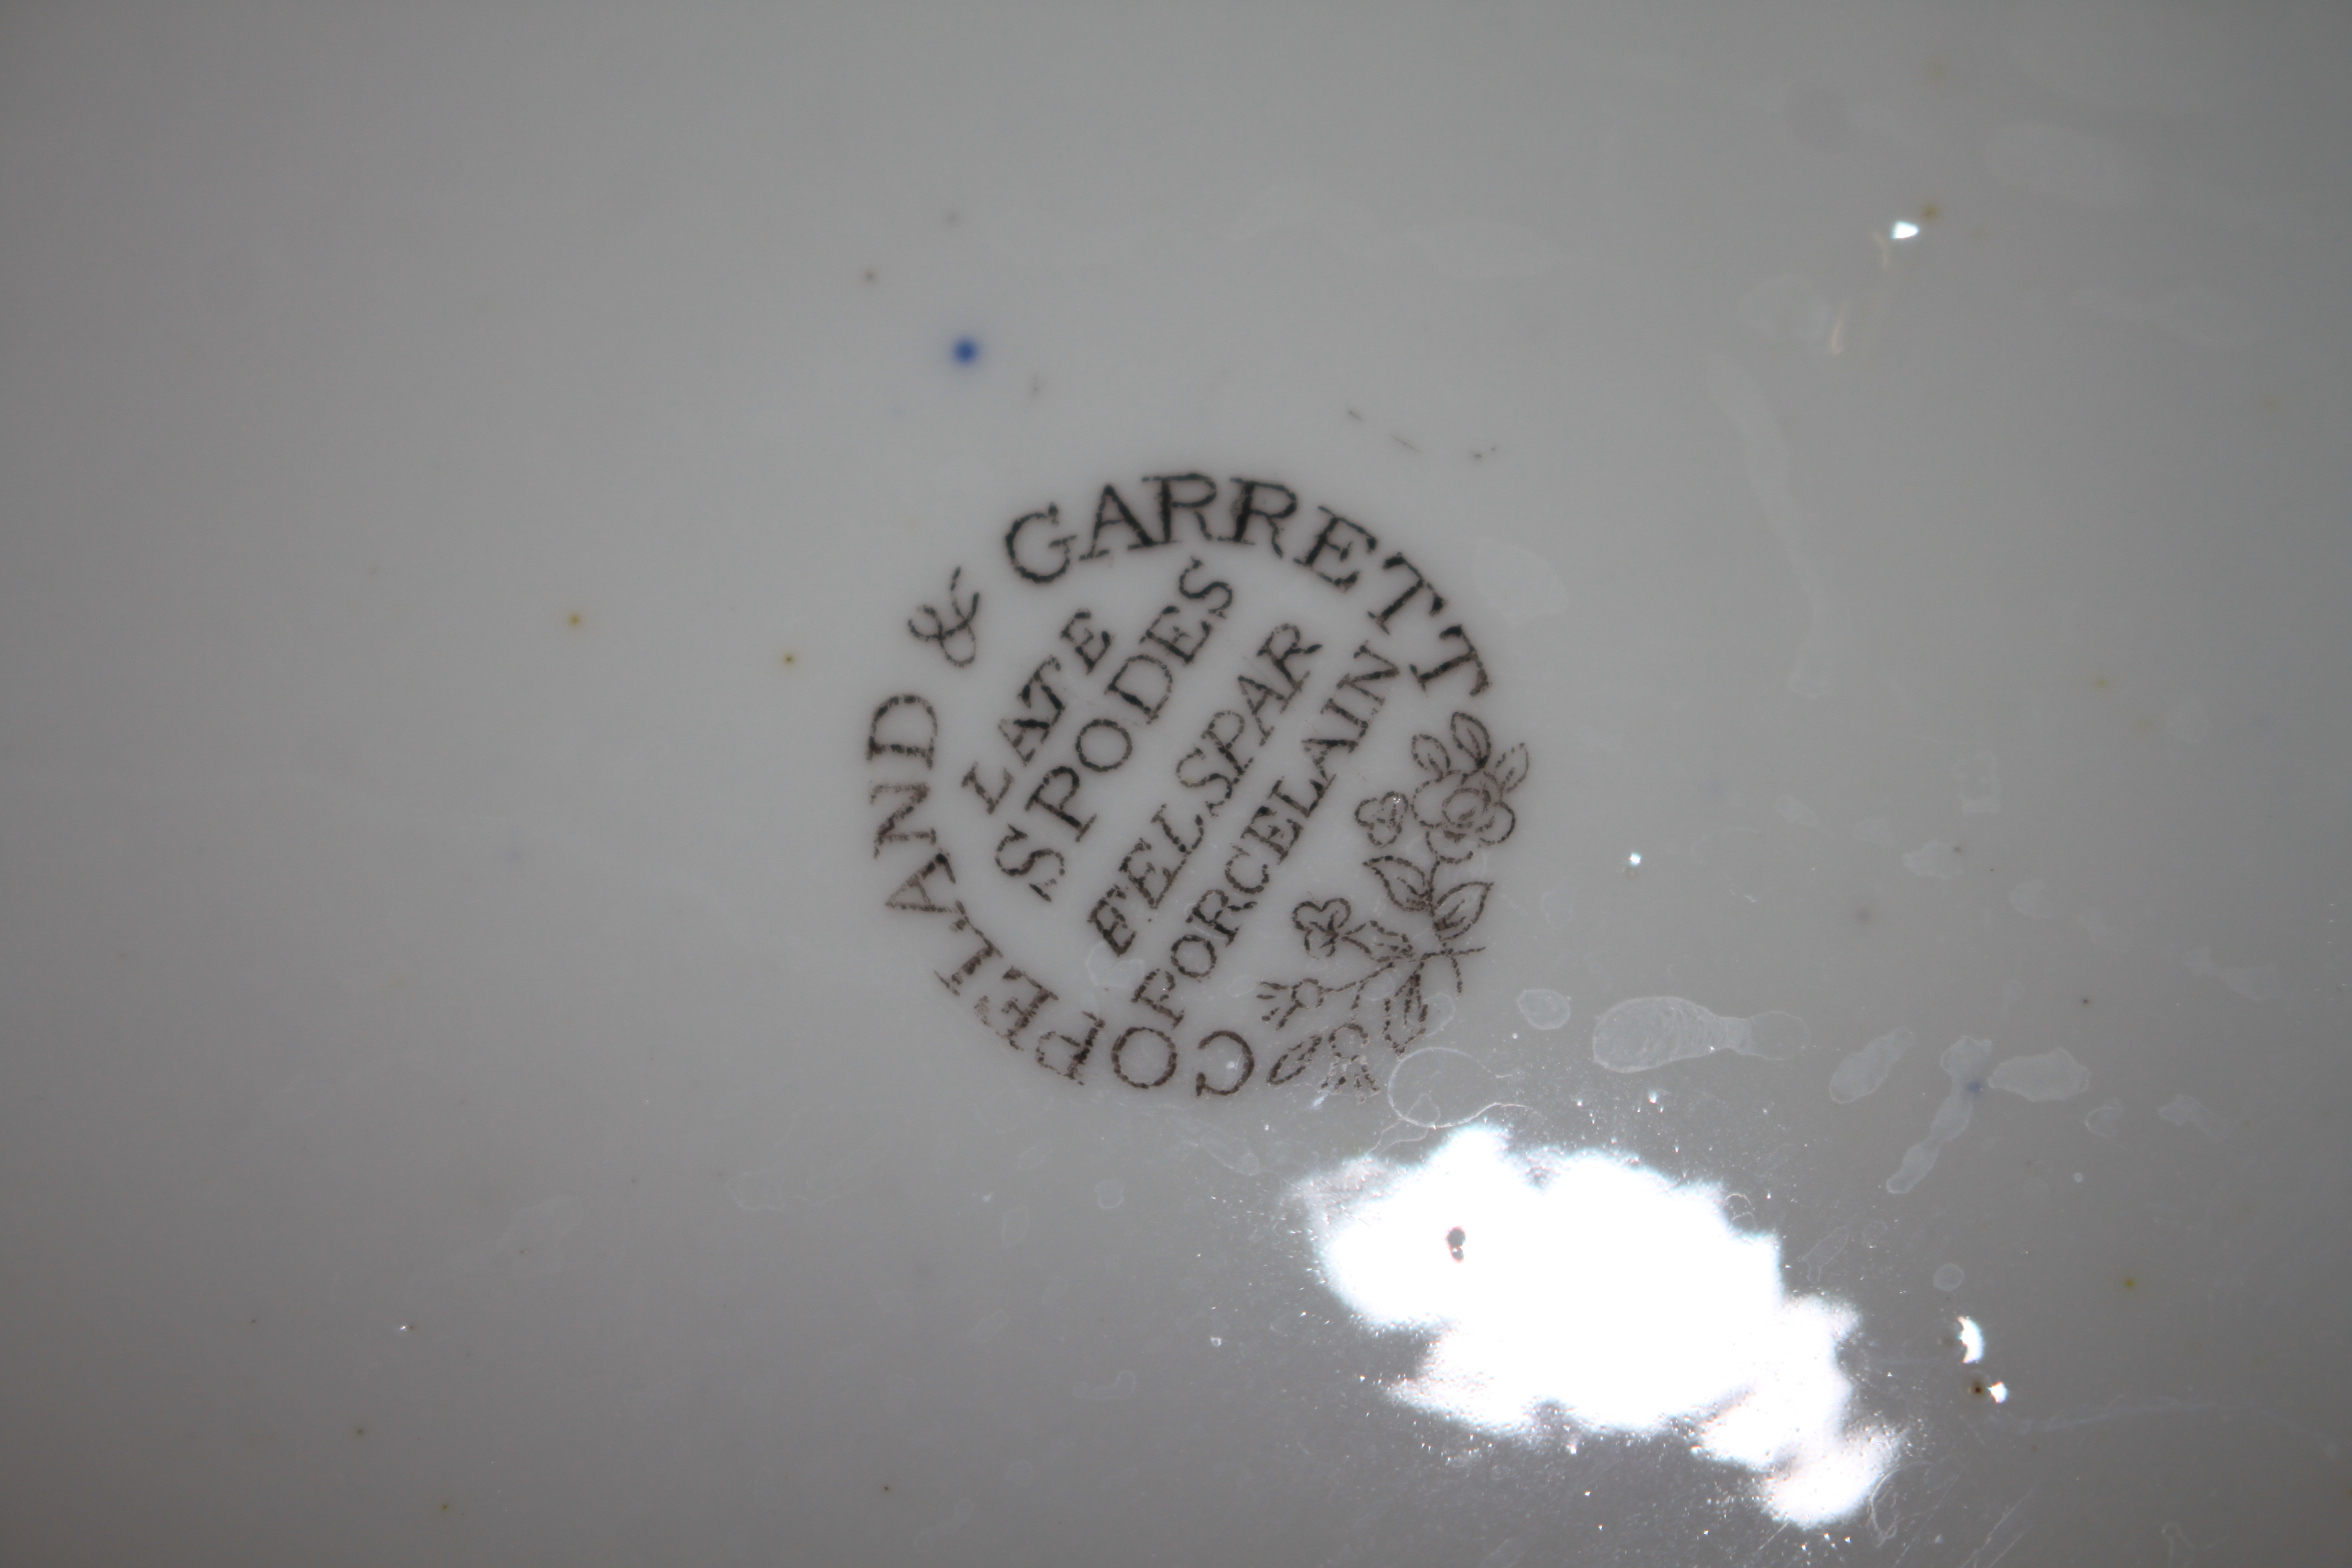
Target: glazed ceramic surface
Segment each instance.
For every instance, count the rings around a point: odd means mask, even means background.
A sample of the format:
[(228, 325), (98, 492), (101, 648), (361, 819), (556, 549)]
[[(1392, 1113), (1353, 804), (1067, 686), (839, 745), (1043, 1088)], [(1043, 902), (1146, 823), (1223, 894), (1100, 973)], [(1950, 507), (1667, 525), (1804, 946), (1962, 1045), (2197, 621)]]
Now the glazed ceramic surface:
[(2321, 6), (277, 7), (12, 7), (0, 32), (0, 1545), (10, 1563), (2214, 1564), (2340, 1561), (2352, 1554), (2345, 889), (2352, 866), (2352, 355), (2345, 12)]

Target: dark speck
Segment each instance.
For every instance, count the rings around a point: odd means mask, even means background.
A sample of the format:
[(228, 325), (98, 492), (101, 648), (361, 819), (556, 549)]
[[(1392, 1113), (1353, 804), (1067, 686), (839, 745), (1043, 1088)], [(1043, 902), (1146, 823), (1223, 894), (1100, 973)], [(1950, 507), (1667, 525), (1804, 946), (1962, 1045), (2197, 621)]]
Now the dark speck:
[(1446, 1243), (1452, 1258), (1458, 1262), (1464, 1260), (1464, 1247), (1466, 1240), (1466, 1232), (1462, 1227), (1456, 1226), (1449, 1230), (1446, 1237)]
[(956, 339), (952, 350), (955, 360), (961, 364), (972, 364), (979, 358), (980, 346), (975, 338), (967, 336)]

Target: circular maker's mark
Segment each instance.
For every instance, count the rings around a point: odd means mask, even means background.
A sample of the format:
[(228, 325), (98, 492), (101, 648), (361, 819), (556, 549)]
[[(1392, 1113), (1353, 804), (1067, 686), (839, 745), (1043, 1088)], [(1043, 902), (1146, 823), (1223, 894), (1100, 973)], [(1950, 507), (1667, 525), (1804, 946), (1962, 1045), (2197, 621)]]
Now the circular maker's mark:
[(1050, 499), (1011, 518), (950, 563), (891, 639), (904, 673), (878, 694), (862, 740), (877, 896), (947, 995), (1022, 1059), (1077, 1082), (1209, 1098), (1260, 1086), (1376, 1089), (1403, 1051), (1446, 1025), (1476, 962), (1497, 852), (1512, 838), (1529, 753), (1480, 717), (1495, 682), (1477, 641), (1435, 574), (1377, 530), (1270, 480), (1192, 472), (1113, 482), (1068, 508)]

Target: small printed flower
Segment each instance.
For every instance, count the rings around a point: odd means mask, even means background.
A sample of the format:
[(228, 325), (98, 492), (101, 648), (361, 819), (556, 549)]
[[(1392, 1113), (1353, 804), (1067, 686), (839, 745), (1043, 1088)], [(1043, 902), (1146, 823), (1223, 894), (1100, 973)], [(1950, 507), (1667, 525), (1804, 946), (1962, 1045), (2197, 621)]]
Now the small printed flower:
[(1263, 1019), (1278, 1028), (1285, 1026), (1292, 1017), (1301, 1012), (1310, 1012), (1320, 1007), (1325, 999), (1325, 992), (1317, 980), (1309, 978), (1286, 985), (1270, 982), (1261, 982), (1258, 989), (1258, 999), (1267, 1005), (1262, 1014)]
[(1320, 904), (1302, 902), (1293, 909), (1293, 924), (1303, 935), (1307, 951), (1315, 956), (1327, 957), (1333, 954), (1347, 933), (1352, 917), (1352, 907), (1346, 898), (1334, 898)]
[(1366, 799), (1356, 807), (1355, 817), (1375, 847), (1386, 848), (1394, 844), (1401, 835), (1409, 817), (1409, 803), (1403, 792), (1391, 791), (1375, 799)]
[(1425, 783), (1416, 793), (1411, 807), (1416, 821), (1426, 830), (1429, 849), (1442, 862), (1463, 862), (1480, 848), (1503, 843), (1515, 829), (1515, 814), (1503, 799), (1505, 788), (1492, 772), (1484, 769), (1467, 773), (1450, 773)]

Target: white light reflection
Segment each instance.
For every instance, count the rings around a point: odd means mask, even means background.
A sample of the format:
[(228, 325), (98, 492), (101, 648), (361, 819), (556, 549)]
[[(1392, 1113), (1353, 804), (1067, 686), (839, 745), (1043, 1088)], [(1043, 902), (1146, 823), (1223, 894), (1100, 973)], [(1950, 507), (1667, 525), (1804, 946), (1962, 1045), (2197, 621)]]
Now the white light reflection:
[(1918, 236), (1921, 231), (1919, 225), (1903, 220), (1897, 220), (1892, 224), (1890, 232), (1891, 238), (1897, 241), (1909, 240)]
[(1970, 1317), (1962, 1316), (1957, 1319), (1959, 1336), (1963, 1351), (1962, 1364), (1971, 1364), (1981, 1361), (1984, 1353), (1985, 1342), (1981, 1327)]
[(1418, 1167), (1368, 1157), (1300, 1184), (1326, 1284), (1373, 1328), (1429, 1330), (1433, 1337), (1417, 1375), (1390, 1388), (1397, 1399), (1495, 1435), (1538, 1438), (1565, 1419), (1573, 1433), (1657, 1434), (1674, 1427), (1691, 1433), (1693, 1452), (1758, 1473), (1762, 1506), (1790, 1524), (1825, 1525), (1862, 1505), (1899, 1456), (1900, 1434), (1847, 1419), (1853, 1393), (1836, 1351), (1857, 1320), (1850, 1306), (1821, 1297), (1783, 1294), (1777, 1238), (1735, 1229), (1714, 1186), (1680, 1185), (1598, 1150), (1509, 1149), (1498, 1132), (1475, 1126), (1460, 1130)]

